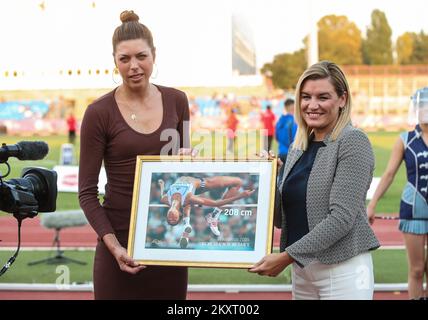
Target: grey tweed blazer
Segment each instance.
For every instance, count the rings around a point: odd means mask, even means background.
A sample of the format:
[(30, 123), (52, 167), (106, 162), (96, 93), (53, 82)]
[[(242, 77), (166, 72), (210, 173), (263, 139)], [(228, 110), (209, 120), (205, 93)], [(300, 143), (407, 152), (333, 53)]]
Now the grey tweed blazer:
[(306, 204), (309, 233), (290, 246), (285, 247), (287, 236), (287, 223), (282, 207), (282, 194), (288, 190), (283, 190), (283, 183), (296, 162), (303, 154), (303, 150), (290, 149), (284, 168), (283, 176), (278, 177), (275, 207), (275, 215), (281, 218), (281, 228), (280, 251), (285, 251), (303, 268), (315, 259), (325, 264), (335, 264), (346, 260), (366, 251), (378, 248), (380, 245), (369, 224), (366, 213), (365, 199), (373, 176), (374, 164), (374, 157), (370, 142), (364, 132), (353, 127), (349, 124), (342, 131), (338, 138), (333, 142), (328, 135), (324, 140), (326, 147), (321, 147), (318, 151), (309, 176), (307, 187)]

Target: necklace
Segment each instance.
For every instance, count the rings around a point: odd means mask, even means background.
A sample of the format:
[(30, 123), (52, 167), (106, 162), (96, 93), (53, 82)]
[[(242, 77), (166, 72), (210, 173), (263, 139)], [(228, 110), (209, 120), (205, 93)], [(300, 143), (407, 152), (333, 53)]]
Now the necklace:
[[(131, 113), (130, 117), (133, 121), (137, 121), (137, 115), (134, 111), (133, 113), (132, 111), (132, 108), (127, 104), (125, 104), (126, 108), (132, 112), (132, 113)], [(147, 98), (147, 100), (151, 99), (153, 94), (150, 91), (149, 94)], [(144, 106), (144, 101), (143, 104)]]

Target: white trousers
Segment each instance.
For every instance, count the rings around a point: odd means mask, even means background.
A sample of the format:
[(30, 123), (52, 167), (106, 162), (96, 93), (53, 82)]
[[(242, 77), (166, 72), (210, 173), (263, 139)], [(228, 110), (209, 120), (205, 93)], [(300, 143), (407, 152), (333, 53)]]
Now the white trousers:
[(296, 263), (293, 263), (292, 274), (292, 294), (294, 300), (373, 300), (374, 281), (372, 257), (370, 252), (366, 252), (340, 263), (331, 265), (323, 264), (318, 261), (312, 262), (304, 268), (299, 267)]

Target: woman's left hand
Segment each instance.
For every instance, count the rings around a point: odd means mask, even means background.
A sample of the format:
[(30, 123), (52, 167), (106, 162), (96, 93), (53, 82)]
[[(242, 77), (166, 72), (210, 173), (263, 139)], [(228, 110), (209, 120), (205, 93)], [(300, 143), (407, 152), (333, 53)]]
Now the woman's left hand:
[(284, 269), (294, 261), (285, 251), (281, 253), (276, 253), (270, 254), (266, 256), (248, 270), (249, 272), (258, 273), (259, 275), (263, 275), (270, 276), (274, 277), (281, 273)]
[(199, 151), (199, 150), (192, 148), (180, 148), (178, 151), (178, 155), (181, 155), (195, 157), (198, 155)]

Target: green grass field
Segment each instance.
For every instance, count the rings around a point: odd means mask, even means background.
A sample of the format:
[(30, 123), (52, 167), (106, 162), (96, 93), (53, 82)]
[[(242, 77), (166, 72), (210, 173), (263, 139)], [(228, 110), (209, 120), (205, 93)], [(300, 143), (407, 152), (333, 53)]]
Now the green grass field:
[[(53, 264), (40, 264), (32, 266), (27, 265), (28, 262), (35, 261), (49, 257), (53, 255), (55, 251), (22, 251), (13, 265), (8, 272), (1, 277), (1, 283), (56, 283), (56, 280), (64, 271), (63, 265)], [(290, 268), (288, 268), (277, 277), (264, 277), (250, 273), (243, 269), (197, 268), (189, 268), (189, 284), (289, 284), (291, 280), (290, 273)], [(403, 283), (407, 282), (407, 270), (405, 250), (377, 250), (373, 252), (373, 257), (376, 283)], [(83, 266), (72, 263), (65, 264), (69, 269), (70, 283), (87, 283), (92, 281), (92, 267), (94, 251), (70, 251), (66, 250), (65, 256), (87, 262), (87, 265)], [(0, 251), (0, 261), (6, 261), (13, 253), (12, 251)]]
[[(372, 144), (375, 156), (375, 168), (374, 177), (381, 177), (386, 168), (388, 162), (391, 154), (391, 150), (399, 135), (399, 133), (393, 132), (379, 132), (377, 133), (372, 133), (368, 134), (370, 140)], [(402, 190), (406, 182), (406, 172), (404, 163), (402, 163), (398, 172), (397, 173), (393, 182), (383, 197), (379, 201), (375, 212), (384, 213), (398, 213)]]

